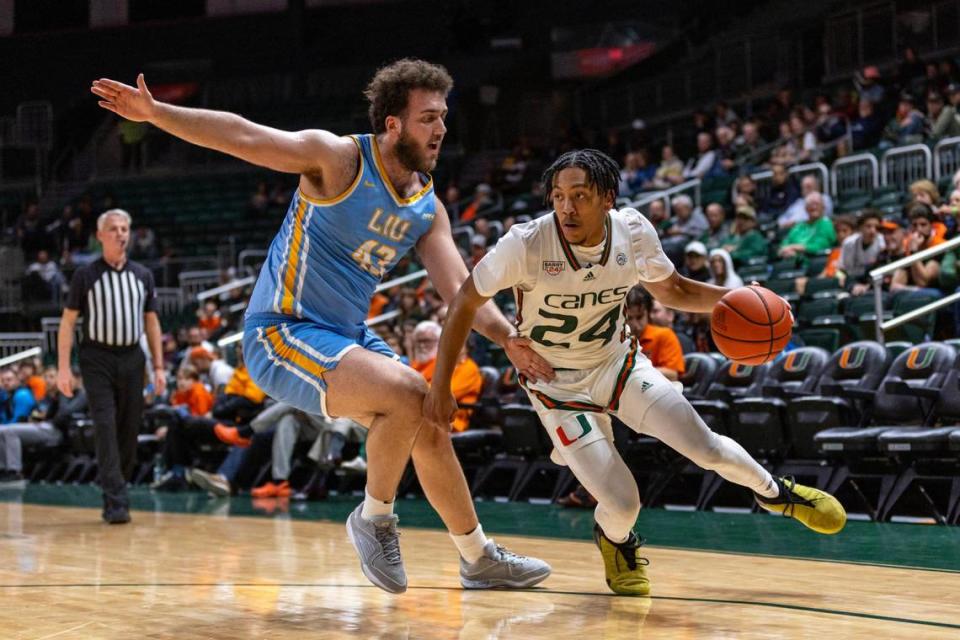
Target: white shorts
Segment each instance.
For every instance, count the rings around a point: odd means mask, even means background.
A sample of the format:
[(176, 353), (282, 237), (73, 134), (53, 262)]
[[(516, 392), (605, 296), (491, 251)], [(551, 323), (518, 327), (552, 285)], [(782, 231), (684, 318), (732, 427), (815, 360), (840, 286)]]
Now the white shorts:
[[(619, 417), (635, 430), (649, 407), (666, 394), (678, 392), (673, 384), (663, 376), (639, 350), (635, 342), (624, 342), (622, 348), (602, 364), (592, 369), (580, 370), (559, 370), (553, 382), (526, 383), (525, 388), (555, 447), (551, 459), (560, 464), (565, 453), (575, 451), (587, 444), (603, 438), (613, 439), (612, 426), (609, 414)], [(627, 388), (631, 397), (629, 418), (619, 416), (622, 396)]]

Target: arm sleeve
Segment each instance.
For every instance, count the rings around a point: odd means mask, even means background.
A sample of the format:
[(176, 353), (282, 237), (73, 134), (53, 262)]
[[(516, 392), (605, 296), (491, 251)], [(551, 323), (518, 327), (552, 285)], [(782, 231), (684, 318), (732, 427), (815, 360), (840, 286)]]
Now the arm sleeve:
[(65, 308), (81, 312), (83, 299), (87, 289), (86, 282), (86, 274), (88, 270), (85, 268), (81, 268), (74, 273), (71, 279), (70, 287), (68, 297)]
[(472, 275), (476, 289), (483, 297), (493, 297), (497, 292), (511, 287), (525, 280), (527, 244), (515, 226), (503, 237), (491, 251), (487, 253), (474, 269)]
[(656, 230), (647, 218), (634, 209), (623, 209), (629, 228), (639, 279), (646, 282), (655, 282), (663, 280), (671, 275), (676, 269), (663, 250)]

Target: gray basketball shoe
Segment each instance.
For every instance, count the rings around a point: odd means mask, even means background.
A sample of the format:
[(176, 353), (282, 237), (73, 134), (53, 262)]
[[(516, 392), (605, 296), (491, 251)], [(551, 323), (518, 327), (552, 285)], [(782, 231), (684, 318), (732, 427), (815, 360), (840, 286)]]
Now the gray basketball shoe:
[(477, 562), (470, 564), (461, 557), (460, 562), (461, 585), (467, 589), (483, 589), (499, 587), (518, 588), (526, 588), (534, 586), (549, 577), (552, 569), (546, 562), (535, 558), (515, 554), (498, 545), (491, 539), (484, 545), (484, 554)]
[(364, 574), (373, 584), (391, 593), (404, 593), (407, 588), (407, 579), (400, 552), (397, 529), (398, 515), (376, 516), (369, 521), (361, 518), (362, 503), (349, 516), (346, 524), (347, 534), (361, 559), (361, 568)]

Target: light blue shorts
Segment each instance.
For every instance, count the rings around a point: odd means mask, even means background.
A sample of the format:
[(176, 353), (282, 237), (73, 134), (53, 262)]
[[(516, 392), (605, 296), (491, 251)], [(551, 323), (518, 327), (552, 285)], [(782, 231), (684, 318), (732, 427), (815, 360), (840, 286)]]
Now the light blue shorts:
[(253, 381), (271, 398), (287, 403), (305, 412), (330, 417), (326, 407), (327, 384), (322, 374), (334, 370), (345, 354), (355, 348), (362, 348), (399, 361), (399, 356), (375, 333), (365, 326), (352, 337), (320, 326), (312, 322), (292, 319), (282, 322), (264, 322), (250, 319), (245, 324), (243, 342), (244, 360)]

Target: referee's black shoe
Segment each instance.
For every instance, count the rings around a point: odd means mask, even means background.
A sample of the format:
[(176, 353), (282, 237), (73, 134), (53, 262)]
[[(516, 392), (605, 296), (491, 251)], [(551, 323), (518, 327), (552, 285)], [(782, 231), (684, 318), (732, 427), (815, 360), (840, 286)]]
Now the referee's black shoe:
[(104, 521), (109, 524), (124, 524), (129, 523), (131, 519), (128, 508), (126, 505), (111, 501), (106, 501), (102, 515)]

